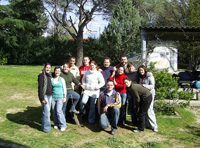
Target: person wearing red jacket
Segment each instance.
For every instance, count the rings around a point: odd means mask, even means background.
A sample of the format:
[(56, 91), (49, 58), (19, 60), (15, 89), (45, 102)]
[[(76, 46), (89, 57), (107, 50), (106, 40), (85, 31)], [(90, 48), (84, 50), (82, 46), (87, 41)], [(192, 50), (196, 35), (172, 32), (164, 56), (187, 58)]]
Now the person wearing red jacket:
[[(124, 69), (121, 65), (118, 69), (119, 70), (116, 70), (116, 68), (117, 67), (113, 67), (113, 72), (110, 78), (110, 80), (113, 80), (114, 82), (116, 91), (119, 92), (122, 100), (121, 112), (120, 116), (120, 120), (119, 122), (123, 124), (124, 125), (125, 125), (126, 119), (126, 107), (127, 95), (127, 91), (126, 86), (123, 81), (126, 77), (127, 79), (127, 75), (124, 74)], [(117, 71), (117, 75), (116, 72), (116, 71)]]

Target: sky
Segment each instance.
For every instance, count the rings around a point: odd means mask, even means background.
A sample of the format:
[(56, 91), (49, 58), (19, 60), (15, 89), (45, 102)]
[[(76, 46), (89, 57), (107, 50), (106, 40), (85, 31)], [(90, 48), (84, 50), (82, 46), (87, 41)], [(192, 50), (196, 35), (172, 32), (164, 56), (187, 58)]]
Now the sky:
[[(87, 30), (85, 26), (84, 33), (84, 38), (90, 37), (97, 38), (98, 38), (101, 33), (103, 32), (104, 28), (104, 27), (108, 25), (108, 22), (104, 20), (103, 21), (103, 16), (102, 15), (98, 15), (94, 16), (94, 19), (89, 23), (87, 27), (90, 31)], [(6, 0), (0, 0), (0, 4), (3, 5), (9, 4), (8, 3), (8, 1)], [(50, 21), (49, 27), (50, 26), (53, 25)], [(45, 32), (45, 36), (47, 35)]]

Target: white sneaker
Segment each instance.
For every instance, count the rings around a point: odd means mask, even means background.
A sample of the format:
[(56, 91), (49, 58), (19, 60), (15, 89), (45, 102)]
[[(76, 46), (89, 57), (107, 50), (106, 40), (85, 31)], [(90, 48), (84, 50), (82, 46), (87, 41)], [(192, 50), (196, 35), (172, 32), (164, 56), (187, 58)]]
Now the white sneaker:
[(158, 128), (154, 128), (153, 130), (154, 132), (158, 132)]
[(54, 126), (54, 129), (58, 129), (58, 126)]
[(67, 129), (65, 128), (61, 128), (60, 131), (65, 131)]

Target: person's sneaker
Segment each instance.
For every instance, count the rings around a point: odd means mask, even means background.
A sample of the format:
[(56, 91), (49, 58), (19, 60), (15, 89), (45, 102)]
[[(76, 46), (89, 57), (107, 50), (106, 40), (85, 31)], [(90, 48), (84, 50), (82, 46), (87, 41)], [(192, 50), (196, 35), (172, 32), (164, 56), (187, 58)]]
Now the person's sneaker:
[(143, 133), (145, 131), (142, 131), (138, 129), (132, 131), (135, 133)]
[(60, 131), (65, 131), (67, 129), (65, 128), (61, 128)]
[(44, 131), (44, 133), (49, 133), (51, 131)]
[(54, 129), (58, 129), (58, 126), (54, 126)]
[(158, 128), (154, 128), (153, 130), (154, 132), (158, 132)]
[(118, 134), (117, 133), (117, 129), (113, 128), (112, 129), (111, 134), (114, 135)]

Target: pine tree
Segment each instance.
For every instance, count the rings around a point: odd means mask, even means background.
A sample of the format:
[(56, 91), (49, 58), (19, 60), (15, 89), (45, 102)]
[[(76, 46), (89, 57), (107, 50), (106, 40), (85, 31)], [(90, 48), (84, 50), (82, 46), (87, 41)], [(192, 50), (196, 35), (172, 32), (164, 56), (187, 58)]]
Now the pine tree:
[(128, 0), (121, 0), (119, 5), (112, 11), (112, 16), (109, 24), (105, 29), (101, 37), (101, 41), (105, 43), (105, 51), (107, 56), (112, 56), (113, 62), (115, 62), (119, 61), (120, 57), (123, 55), (125, 55), (129, 57), (133, 56), (133, 54), (139, 51), (140, 51), (140, 41), (139, 34), (140, 32), (139, 27), (141, 22), (141, 18), (138, 14), (138, 10), (133, 6), (132, 1)]

